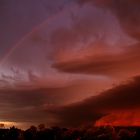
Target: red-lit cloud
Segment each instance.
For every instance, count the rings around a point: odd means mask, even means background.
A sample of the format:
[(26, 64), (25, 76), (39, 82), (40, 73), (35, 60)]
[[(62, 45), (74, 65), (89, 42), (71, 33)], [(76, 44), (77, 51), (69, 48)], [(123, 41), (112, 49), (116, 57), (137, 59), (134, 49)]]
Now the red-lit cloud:
[[(0, 99), (1, 119), (6, 121), (29, 122), (38, 122), (42, 121), (50, 125), (78, 126), (83, 123), (92, 122), (92, 123), (101, 118), (100, 122), (109, 120), (103, 118), (111, 118), (112, 114), (121, 110), (123, 112), (130, 110), (129, 114), (131, 114), (131, 109), (139, 110), (140, 106), (140, 98), (139, 94), (140, 78), (138, 76), (122, 85), (121, 82), (140, 74), (140, 68), (139, 64), (140, 56), (140, 20), (139, 16), (140, 10), (140, 2), (136, 0), (80, 0), (65, 2), (63, 0), (53, 2), (49, 1), (39, 2), (38, 0), (27, 2), (15, 0), (15, 3), (11, 2), (0, 2), (2, 23), (0, 26), (1, 31), (0, 48)], [(119, 117), (117, 117), (114, 123), (118, 121)], [(113, 86), (119, 84), (119, 86)]]
[(111, 112), (118, 111), (118, 112), (121, 111), (129, 110), (130, 112), (134, 110), (135, 109), (139, 110), (140, 106), (140, 93), (139, 95), (140, 89), (139, 90), (140, 83), (140, 76), (136, 77), (132, 80), (128, 81), (128, 82), (118, 86), (106, 91), (101, 93), (100, 95), (91, 97), (85, 100), (71, 105), (58, 108), (55, 108), (57, 109), (50, 112), (59, 120), (57, 120), (59, 125), (70, 126), (78, 126), (81, 124), (85, 123), (89, 123), (89, 122), (93, 123), (99, 119), (107, 114), (110, 114)]
[(136, 109), (137, 110), (133, 110), (119, 111), (113, 112), (108, 115), (101, 118), (102, 119), (97, 120), (95, 125), (98, 126), (112, 125), (115, 126), (140, 126), (140, 117), (139, 108), (138, 110)]
[[(81, 58), (77, 58), (70, 60), (72, 59), (67, 60), (67, 56), (66, 55), (66, 59), (63, 59), (53, 64), (53, 68), (54, 67), (61, 71), (71, 73), (81, 73), (97, 75), (103, 75), (124, 77), (131, 76), (139, 74), (140, 70), (139, 63), (140, 56), (139, 53), (140, 49), (140, 45), (138, 42), (138, 44), (127, 47), (126, 47), (125, 51), (117, 54), (114, 54), (103, 52), (106, 51), (106, 48), (104, 48), (100, 50), (100, 54), (96, 53), (96, 49), (89, 50), (89, 55), (85, 56)], [(98, 47), (100, 47), (99, 45)]]

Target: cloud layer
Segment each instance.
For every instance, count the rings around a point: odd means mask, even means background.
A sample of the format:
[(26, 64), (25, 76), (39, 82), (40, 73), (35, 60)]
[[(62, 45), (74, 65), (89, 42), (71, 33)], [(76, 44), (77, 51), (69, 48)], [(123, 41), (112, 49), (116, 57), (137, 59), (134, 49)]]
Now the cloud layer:
[[(35, 123), (41, 121), (50, 124), (69, 126), (76, 126), (83, 123), (94, 122), (103, 116), (111, 113), (116, 110), (116, 111), (140, 108), (139, 99), (139, 95), (140, 77), (138, 76), (124, 84), (114, 87), (111, 85), (140, 74), (140, 65), (139, 67), (140, 53), (140, 4), (139, 0), (80, 0), (68, 1), (62, 0), (53, 2), (47, 1), (32, 0), (29, 2), (14, 0), (14, 2), (4, 1), (0, 3), (2, 23), (0, 26), (1, 31), (0, 48), (0, 79), (0, 107), (1, 111), (0, 116), (4, 121), (31, 122)], [(111, 90), (104, 90), (109, 88)]]
[(78, 126), (81, 124), (91, 122), (93, 123), (100, 118), (104, 116), (106, 115), (104, 114), (109, 114), (113, 111), (123, 111), (128, 110), (132, 111), (134, 109), (139, 109), (140, 107), (140, 88), (139, 90), (140, 82), (140, 77), (138, 76), (133, 79), (125, 83), (106, 91), (101, 93), (100, 95), (91, 97), (81, 102), (76, 103), (68, 106), (57, 108), (55, 109), (57, 110), (52, 111), (52, 114), (59, 120), (57, 120), (59, 125), (70, 126)]
[(127, 33), (131, 36), (138, 39), (139, 41), (140, 39), (140, 25), (139, 27), (140, 21), (139, 15), (140, 11), (140, 1), (138, 0), (122, 0), (124, 1), (120, 0), (105, 0), (107, 1), (103, 0), (78, 0), (78, 3), (82, 4), (89, 3), (100, 7), (109, 9), (109, 10), (113, 11), (113, 12), (118, 18), (122, 26), (122, 27), (126, 32)]
[[(139, 74), (140, 70), (140, 67), (138, 66), (140, 57), (139, 53), (140, 49), (140, 45), (138, 42), (138, 44), (130, 46), (125, 48), (125, 51), (117, 54), (114, 54), (103, 52), (106, 51), (106, 48), (102, 48), (99, 46), (97, 47), (100, 47), (100, 54), (98, 55), (97, 56), (96, 49), (93, 48), (93, 50), (89, 50), (90, 53), (93, 52), (93, 54), (85, 56), (85, 57), (66, 61), (64, 58), (64, 61), (59, 61), (52, 65), (54, 67), (59, 70), (64, 72), (75, 73), (81, 73), (97, 75), (106, 75), (115, 77), (117, 76), (121, 77), (121, 76), (125, 77), (130, 76), (128, 77)], [(101, 53), (102, 52), (104, 53)]]

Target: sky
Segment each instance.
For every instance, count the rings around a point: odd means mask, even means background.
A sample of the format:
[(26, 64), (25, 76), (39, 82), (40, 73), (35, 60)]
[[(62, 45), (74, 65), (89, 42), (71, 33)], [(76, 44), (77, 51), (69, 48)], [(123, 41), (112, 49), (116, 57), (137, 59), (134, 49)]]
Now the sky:
[[(118, 125), (140, 125), (140, 115), (139, 111), (140, 107), (140, 67), (139, 63), (140, 59), (140, 4), (139, 0), (70, 0), (53, 0), (31, 0), (27, 1), (23, 0), (0, 0), (0, 88), (0, 122), (8, 126), (13, 125), (23, 128), (27, 128), (32, 124), (36, 125), (42, 123), (51, 126), (55, 125), (69, 127), (76, 127), (85, 124), (90, 123), (94, 125), (103, 125), (107, 124)], [(131, 122), (125, 121), (131, 119)]]

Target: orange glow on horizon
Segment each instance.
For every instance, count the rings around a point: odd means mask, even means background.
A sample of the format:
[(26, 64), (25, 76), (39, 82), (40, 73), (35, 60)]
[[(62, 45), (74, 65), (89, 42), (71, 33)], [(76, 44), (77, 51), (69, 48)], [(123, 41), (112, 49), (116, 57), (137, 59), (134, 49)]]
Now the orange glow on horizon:
[(140, 112), (138, 111), (126, 111), (128, 112), (123, 112), (111, 113), (111, 114), (101, 118), (100, 120), (96, 121), (95, 126), (108, 126), (106, 125), (115, 126), (140, 126)]

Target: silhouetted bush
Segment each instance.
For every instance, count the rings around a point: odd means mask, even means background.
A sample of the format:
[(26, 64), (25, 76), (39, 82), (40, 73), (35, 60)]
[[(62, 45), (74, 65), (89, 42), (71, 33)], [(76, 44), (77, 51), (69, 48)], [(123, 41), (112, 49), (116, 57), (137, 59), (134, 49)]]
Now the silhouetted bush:
[(16, 128), (14, 127), (9, 128), (11, 129), (0, 129), (0, 140), (140, 140), (140, 127), (113, 127), (109, 126), (105, 127), (97, 127), (73, 129), (63, 128), (58, 127), (46, 128), (45, 125), (42, 124), (37, 127), (33, 126), (32, 126), (28, 129), (24, 131)]

